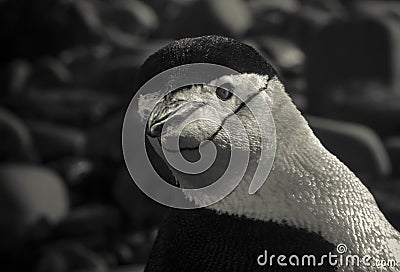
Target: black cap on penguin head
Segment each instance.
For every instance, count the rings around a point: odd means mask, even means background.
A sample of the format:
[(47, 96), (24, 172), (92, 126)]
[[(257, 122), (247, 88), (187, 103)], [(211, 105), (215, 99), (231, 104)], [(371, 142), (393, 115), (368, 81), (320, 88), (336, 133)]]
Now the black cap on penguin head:
[(162, 72), (181, 65), (195, 63), (208, 63), (221, 65), (235, 70), (240, 73), (254, 73), (271, 77), (276, 75), (276, 71), (272, 67), (254, 48), (250, 46), (237, 41), (231, 38), (212, 35), (190, 38), (186, 38), (174, 41), (159, 50), (148, 58), (142, 66), (138, 74), (136, 89), (138, 89), (153, 77)]

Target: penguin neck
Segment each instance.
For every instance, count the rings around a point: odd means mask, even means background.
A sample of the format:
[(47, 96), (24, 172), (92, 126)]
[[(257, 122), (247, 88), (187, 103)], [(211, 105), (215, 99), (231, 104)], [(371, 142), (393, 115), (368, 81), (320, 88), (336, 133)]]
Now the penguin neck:
[[(255, 195), (248, 195), (248, 189), (252, 180), (252, 176), (257, 166), (257, 158), (251, 155), (247, 172), (243, 179), (235, 190), (226, 198), (208, 207), (219, 212), (238, 215), (257, 220), (278, 222), (307, 229), (317, 233), (321, 230), (311, 225), (319, 225), (318, 220), (310, 210), (315, 207), (317, 194), (331, 193), (326, 189), (339, 182), (346, 182), (340, 179), (342, 172), (352, 173), (321, 145), (319, 140), (315, 136), (305, 120), (285, 93), (278, 97), (274, 97), (275, 102), (280, 100), (279, 104), (273, 105), (273, 109), (276, 129), (276, 151), (274, 163), (265, 183)], [(341, 164), (340, 172), (336, 166)], [(319, 179), (320, 175), (327, 178)], [(334, 201), (323, 205), (329, 204), (333, 205)], [(329, 194), (329, 199), (333, 198)]]

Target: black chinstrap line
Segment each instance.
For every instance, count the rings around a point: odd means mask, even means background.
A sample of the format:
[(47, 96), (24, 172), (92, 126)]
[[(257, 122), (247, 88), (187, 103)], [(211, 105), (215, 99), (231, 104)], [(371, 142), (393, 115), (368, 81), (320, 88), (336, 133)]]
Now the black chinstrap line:
[(242, 101), (240, 105), (230, 114), (223, 120), (219, 127), (211, 136), (206, 139), (209, 140), (213, 140), (216, 136), (223, 128), (223, 127), (226, 122), (231, 116), (235, 115), (250, 102), (254, 98), (258, 95), (259, 95), (259, 93), (255, 93), (247, 99), (245, 100), (247, 101)]

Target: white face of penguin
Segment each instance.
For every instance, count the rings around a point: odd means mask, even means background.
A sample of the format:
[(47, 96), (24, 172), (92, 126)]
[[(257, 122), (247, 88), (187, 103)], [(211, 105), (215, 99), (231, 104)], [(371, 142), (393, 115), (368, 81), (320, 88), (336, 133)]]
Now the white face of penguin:
[(267, 92), (269, 82), (280, 81), (276, 78), (270, 79), (266, 76), (251, 74), (242, 74), (238, 75), (224, 76), (213, 81), (206, 85), (195, 85), (182, 88), (169, 94), (158, 102), (150, 115), (147, 125), (147, 134), (152, 145), (161, 157), (165, 160), (161, 146), (169, 151), (179, 152), (168, 143), (168, 139), (179, 136), (179, 150), (184, 158), (192, 163), (200, 160), (199, 146), (210, 144), (206, 141), (212, 141), (215, 145), (217, 153), (214, 163), (205, 171), (196, 175), (186, 174), (170, 167), (175, 177), (182, 188), (201, 188), (214, 182), (225, 172), (231, 153), (231, 149), (233, 142), (237, 148), (250, 152), (248, 172), (252, 172), (251, 161), (257, 159), (257, 155), (260, 151), (260, 134), (259, 125), (247, 104), (251, 101), (258, 100), (259, 104), (254, 102), (253, 107), (262, 107), (269, 108), (271, 100)]

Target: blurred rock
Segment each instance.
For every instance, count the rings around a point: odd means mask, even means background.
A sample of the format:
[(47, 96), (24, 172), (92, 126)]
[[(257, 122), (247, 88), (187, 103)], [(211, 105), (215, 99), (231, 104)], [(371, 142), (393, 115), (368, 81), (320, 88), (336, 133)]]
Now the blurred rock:
[(86, 68), (86, 72), (75, 73), (75, 83), (81, 86), (98, 90), (107, 91), (114, 93), (121, 93), (126, 94), (131, 97), (135, 82), (135, 76), (141, 65), (142, 64), (141, 59), (133, 55), (125, 55), (125, 56), (103, 59), (96, 61), (98, 62), (93, 63)]
[(44, 122), (29, 122), (28, 125), (32, 133), (35, 145), (38, 149), (40, 153), (42, 158), (46, 161), (59, 158), (66, 156), (76, 156), (83, 155), (85, 151), (87, 142), (86, 135), (81, 131), (77, 129), (70, 127), (61, 126), (50, 123)]
[(22, 118), (31, 119), (39, 119), (43, 121), (49, 121), (60, 124), (86, 128), (101, 122), (106, 116), (117, 109), (120, 109), (120, 98), (115, 94), (105, 94), (91, 90), (74, 88), (69, 88), (65, 89), (52, 89), (48, 90), (38, 89), (32, 89), (20, 96), (15, 96), (8, 99), (6, 105), (19, 114)]
[(120, 215), (118, 210), (110, 206), (93, 204), (82, 206), (72, 209), (70, 213), (57, 227), (56, 232), (58, 237), (67, 237), (82, 236), (87, 237), (90, 235), (95, 235), (99, 233), (105, 233), (115, 229), (119, 226), (121, 222)]
[(35, 65), (31, 77), (29, 81), (29, 87), (52, 88), (57, 87), (66, 86), (71, 83), (72, 77), (70, 72), (64, 64), (60, 60), (53, 58), (48, 57), (40, 59)]
[(155, 239), (154, 231), (147, 231), (145, 232), (132, 232), (124, 234), (121, 238), (125, 246), (130, 248), (132, 250), (135, 260), (136, 263), (146, 263)]
[(130, 47), (120, 45), (113, 48), (112, 55), (111, 57), (117, 59), (124, 58), (126, 55), (128, 58), (137, 59), (133, 62), (142, 64), (149, 56), (158, 50), (166, 45), (172, 41), (168, 39), (142, 39), (133, 46), (128, 46)]
[(302, 1), (303, 7), (317, 9), (325, 12), (331, 16), (340, 16), (346, 13), (346, 10), (343, 1), (337, 0), (327, 0), (323, 1), (317, 0), (304, 0)]
[(32, 238), (33, 233), (38, 224), (42, 226), (45, 223), (51, 226), (55, 225), (66, 217), (69, 210), (69, 204), (68, 193), (60, 177), (51, 170), (38, 166), (18, 164), (1, 164), (0, 169), (0, 239), (2, 242), (0, 246), (0, 251), (6, 250), (11, 250), (25, 243)]
[(288, 20), (287, 29), (283, 31), (290, 39), (295, 41), (299, 46), (305, 50), (308, 50), (311, 43), (310, 40), (324, 27), (330, 23), (343, 20), (349, 17), (349, 11), (343, 8), (343, 1), (337, 0), (318, 1), (311, 0), (313, 1), (301, 1), (302, 4), (297, 12), (292, 14)]
[(326, 92), (328, 104), (323, 114), (327, 116), (331, 116), (335, 118), (363, 124), (373, 129), (383, 138), (394, 136), (399, 134), (400, 120), (400, 95), (393, 92), (392, 88), (381, 82), (366, 80), (355, 80), (346, 84), (334, 88)]
[(83, 272), (81, 271), (90, 272), (105, 272), (109, 270), (105, 262), (95, 253), (81, 244), (74, 242), (58, 242), (45, 247), (42, 251), (34, 271), (37, 272)]
[(90, 46), (101, 43), (130, 46), (136, 44), (139, 37), (148, 37), (150, 33), (157, 29), (159, 24), (157, 14), (144, 1), (132, 0), (117, 0), (113, 1), (91, 0), (71, 1), (55, 0), (39, 0), (34, 2), (23, 0), (8, 1), (2, 6), (5, 14), (12, 14), (13, 16), (3, 16), (4, 25), (10, 25), (12, 31), (3, 26), (2, 32), (6, 35), (4, 40), (9, 54), (1, 54), (2, 59), (9, 60), (16, 56), (21, 56), (32, 60), (44, 56), (55, 56), (63, 50), (79, 46)]
[(99, 37), (102, 29), (102, 19), (100, 14), (98, 8), (93, 1), (82, 0), (80, 1), (70, 1), (64, 2), (66, 10), (64, 12), (64, 16), (69, 16), (64, 19), (64, 23), (67, 25), (70, 24), (71, 30), (74, 30), (76, 36), (72, 39), (80, 44), (84, 43), (85, 40), (92, 41), (99, 41)]
[(107, 66), (107, 62), (114, 59), (119, 60), (126, 58), (133, 61), (133, 63), (143, 63), (147, 58), (150, 55), (172, 41), (171, 40), (154, 38), (150, 39), (142, 38), (135, 39), (135, 45), (113, 44), (102, 43), (94, 46), (80, 46), (64, 50), (60, 55), (60, 60), (67, 65), (68, 69), (76, 73), (90, 74), (90, 69), (97, 66), (103, 65)]
[(243, 1), (239, 0), (221, 0), (217, 1), (209, 0), (198, 0), (196, 1), (190, 1), (188, 5), (180, 10), (180, 14), (170, 22), (164, 24), (160, 30), (160, 33), (163, 33), (168, 37), (174, 38), (212, 34), (218, 34), (227, 36), (240, 37), (246, 34), (247, 31), (252, 27), (253, 21), (252, 15), (247, 4)]
[[(354, 8), (362, 15), (360, 16), (370, 17), (376, 20), (376, 23), (380, 24), (382, 33), (383, 39), (387, 40), (387, 44), (390, 50), (389, 65), (391, 69), (390, 73), (391, 79), (390, 83), (396, 93), (400, 94), (400, 59), (399, 55), (400, 41), (400, 3), (395, 1), (357, 1)], [(369, 37), (374, 39), (380, 37)]]
[(0, 147), (0, 162), (10, 162), (14, 161), (21, 162), (33, 162), (38, 160), (38, 155), (33, 145), (32, 135), (29, 130), (23, 122), (16, 116), (7, 110), (0, 107), (0, 140), (1, 138)]
[(273, 0), (267, 1), (259, 0), (249, 1), (249, 6), (253, 15), (255, 22), (250, 30), (251, 36), (258, 35), (280, 35), (280, 36), (289, 34), (290, 30), (289, 27), (289, 23), (292, 17), (299, 11), (300, 7), (299, 1), (295, 0)]
[(155, 30), (159, 26), (158, 18), (156, 14), (151, 7), (147, 5), (144, 1), (132, 0), (109, 0), (104, 8), (103, 12), (104, 24), (108, 24), (108, 28), (112, 27), (120, 31), (125, 32), (132, 35), (142, 35), (147, 36), (150, 32)]
[(96, 91), (129, 94), (131, 96), (136, 73), (147, 56), (155, 50), (158, 49), (159, 43), (145, 43), (141, 41), (133, 46), (113, 46), (104, 44), (89, 48), (85, 47), (80, 47), (63, 51), (60, 58), (71, 72), (73, 84), (82, 88), (96, 89)]
[(400, 180), (400, 136), (396, 136), (398, 137), (392, 137), (386, 140), (385, 142), (385, 146), (388, 151), (391, 160), (393, 171), (393, 176), (398, 179)]
[(96, 63), (99, 59), (107, 58), (113, 50), (113, 48), (111, 45), (102, 43), (91, 46), (86, 46), (84, 45), (78, 46), (64, 50), (60, 53), (59, 58), (71, 71), (75, 71), (82, 67), (86, 68), (90, 64)]
[(189, 6), (197, 0), (169, 0), (165, 1), (153, 0), (146, 0), (146, 3), (151, 6), (158, 16), (160, 27), (157, 32), (154, 36), (157, 37), (163, 36), (163, 32), (165, 28), (164, 25), (176, 19), (180, 14), (181, 16), (183, 10)]
[(266, 10), (280, 10), (284, 11), (288, 13), (293, 13), (297, 12), (300, 7), (300, 4), (298, 0), (273, 0), (269, 1), (259, 0), (252, 0), (254, 1), (249, 1), (249, 5), (251, 9), (254, 13), (264, 12)]
[[(361, 17), (330, 24), (322, 29), (318, 35), (314, 37), (307, 61), (307, 77), (309, 92), (310, 109), (312, 113), (335, 118), (339, 112), (350, 117), (357, 116), (356, 111), (349, 112), (338, 109), (343, 105), (334, 103), (338, 90), (342, 90), (345, 98), (341, 100), (345, 102), (352, 96), (368, 101), (368, 98), (375, 99), (363, 90), (369, 90), (377, 85), (381, 85), (380, 89), (388, 91), (386, 95), (393, 95), (400, 90), (398, 82), (399, 66), (397, 62), (398, 45), (400, 41), (399, 22), (395, 23), (386, 18)], [(363, 123), (373, 127), (375, 122), (371, 119), (369, 123)]]
[(117, 257), (118, 263), (120, 265), (124, 265), (133, 263), (135, 260), (135, 254), (131, 247), (123, 243), (119, 243), (115, 245), (114, 246), (114, 250)]
[(385, 17), (391, 20), (400, 20), (400, 3), (396, 1), (382, 1), (370, 0), (368, 1), (357, 1), (353, 4), (353, 8), (359, 13), (363, 15), (379, 18)]
[(64, 179), (67, 184), (72, 187), (82, 185), (90, 174), (93, 172), (94, 168), (93, 162), (83, 157), (64, 157), (57, 160), (49, 162), (47, 166), (57, 171)]
[(94, 157), (89, 159), (93, 161), (93, 171), (91, 171), (83, 183), (80, 184), (71, 188), (71, 194), (73, 195), (74, 205), (76, 207), (90, 203), (101, 203), (105, 204), (109, 203), (113, 203), (112, 191), (112, 187), (117, 173), (120, 167), (121, 161), (115, 161), (111, 158), (105, 157)]
[[(390, 39), (382, 22), (369, 18), (331, 24), (323, 29), (315, 39), (314, 44), (310, 50), (309, 73), (312, 78), (311, 84), (315, 84), (313, 80), (324, 81), (325, 85), (334, 83), (339, 84), (352, 79), (371, 78), (382, 80), (388, 82), (390, 73), (390, 63), (389, 59), (391, 54), (393, 54), (395, 49), (390, 47)], [(322, 55), (326, 56), (323, 59)]]
[(8, 63), (2, 70), (1, 68), (0, 82), (2, 90), (1, 89), (0, 97), (10, 96), (19, 94), (24, 91), (27, 87), (28, 81), (31, 76), (32, 72), (32, 67), (31, 63), (25, 60), (21, 59), (16, 59)]
[(16, 56), (20, 56), (32, 59), (36, 59), (41, 56), (51, 55), (55, 56), (63, 49), (75, 46), (79, 44), (92, 44), (100, 41), (101, 20), (95, 7), (88, 1), (67, 1), (39, 0), (34, 2), (23, 0), (17, 0), (13, 1), (8, 1), (4, 7), (5, 13), (14, 14), (12, 20), (7, 15), (8, 22), (13, 21), (13, 31), (7, 37), (5, 46), (10, 50), (0, 56), (6, 59), (10, 59)]
[[(61, 157), (57, 159), (48, 161), (45, 165), (54, 170), (61, 175), (68, 187), (69, 191), (71, 207), (79, 206), (92, 201), (92, 196), (97, 193), (99, 186), (98, 182), (104, 186), (104, 181), (97, 176), (102, 176), (102, 172), (98, 170), (99, 166), (92, 160), (81, 156), (68, 156), (66, 157)], [(107, 180), (107, 177), (103, 178)]]
[(128, 230), (127, 232), (124, 232), (117, 236), (110, 247), (115, 260), (115, 265), (123, 266), (133, 264), (146, 263), (150, 253), (154, 240), (153, 240), (149, 231), (137, 231), (133, 232)]
[(299, 48), (292, 42), (287, 39), (278, 37), (270, 36), (263, 36), (256, 39), (259, 47), (262, 51), (265, 54), (275, 63), (280, 71), (295, 71), (304, 67), (305, 63), (305, 55), (303, 51)]
[(118, 0), (112, 1), (90, 0), (85, 0), (83, 1), (79, 1), (73, 4), (74, 8), (81, 13), (85, 13), (84, 22), (85, 28), (96, 34), (101, 40), (103, 42), (119, 46), (134, 46), (140, 37), (146, 37), (158, 27), (158, 19), (156, 13), (145, 2), (134, 0)]

